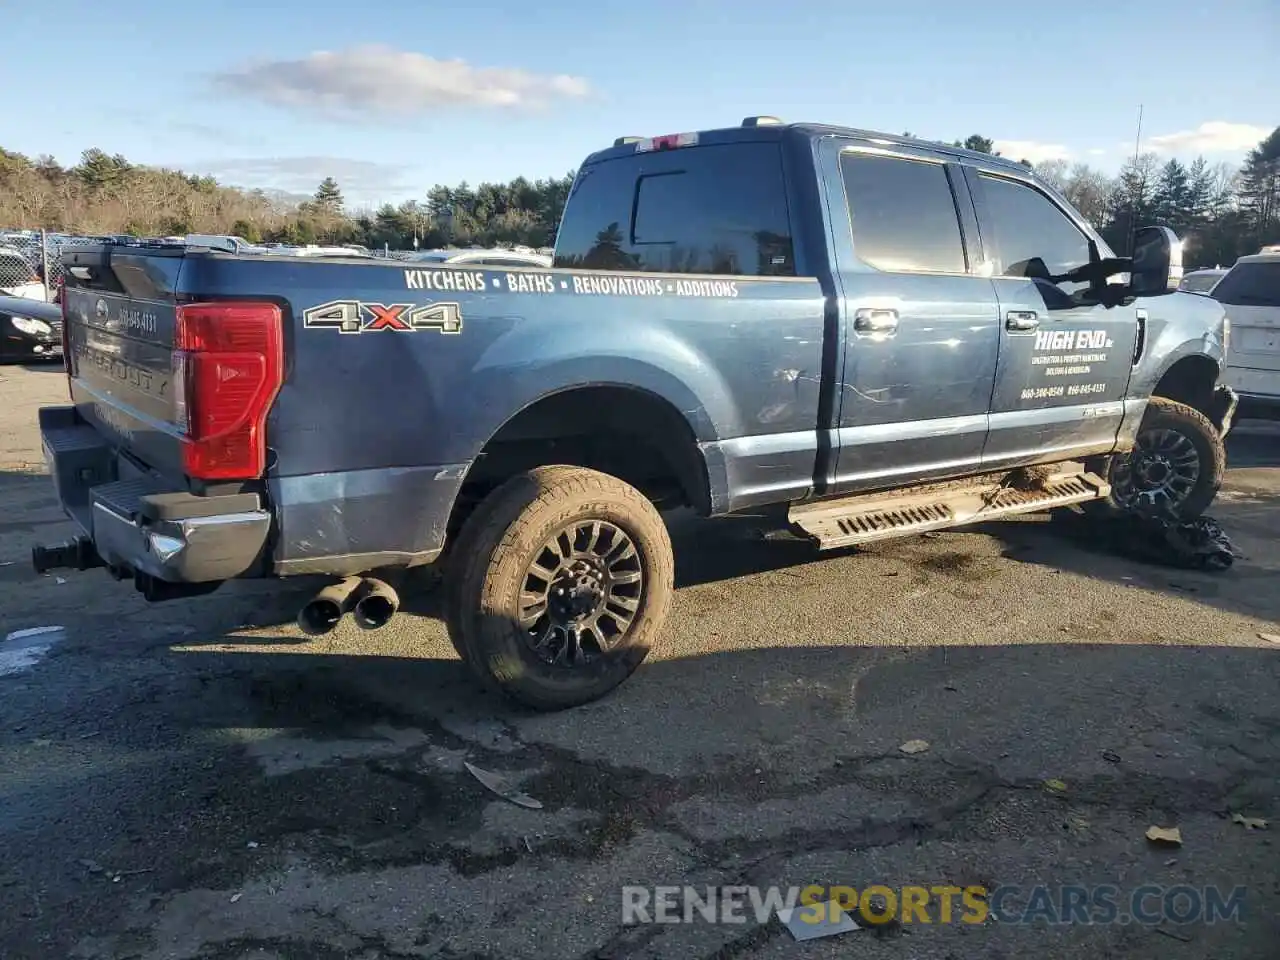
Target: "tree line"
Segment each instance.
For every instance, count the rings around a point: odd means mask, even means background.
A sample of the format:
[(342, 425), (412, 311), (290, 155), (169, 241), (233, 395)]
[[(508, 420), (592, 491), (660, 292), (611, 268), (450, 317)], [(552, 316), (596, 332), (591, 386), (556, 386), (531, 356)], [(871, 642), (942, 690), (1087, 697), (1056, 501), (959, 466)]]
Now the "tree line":
[[(305, 202), (283, 201), (260, 190), (247, 190), (219, 184), (214, 178), (135, 164), (97, 149), (86, 150), (77, 164), (65, 168), (49, 157), (32, 158), (0, 149), (0, 228), (49, 230), (85, 234), (181, 235), (192, 232), (237, 235), (253, 242), (361, 244), (370, 247), (400, 249), (469, 246), (551, 246), (574, 175), (533, 180), (521, 176), (509, 182), (433, 186), (420, 199), (358, 212), (348, 209), (337, 181), (327, 177)], [(1239, 169), (1198, 159), (1188, 164), (1149, 153), (1133, 156), (1114, 176), (1083, 163), (1050, 160), (1034, 165), (1102, 234), (1117, 252), (1124, 254), (1135, 226), (1165, 224), (1186, 240), (1186, 266), (1225, 265), (1265, 244), (1280, 242), (1280, 126), (1249, 152)], [(991, 140), (975, 134), (953, 144), (997, 155)]]

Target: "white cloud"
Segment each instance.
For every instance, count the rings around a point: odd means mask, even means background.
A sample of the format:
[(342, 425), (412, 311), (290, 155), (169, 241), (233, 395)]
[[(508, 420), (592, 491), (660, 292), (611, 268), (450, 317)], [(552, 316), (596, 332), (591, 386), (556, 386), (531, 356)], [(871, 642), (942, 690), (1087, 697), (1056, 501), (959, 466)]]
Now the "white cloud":
[(1269, 135), (1271, 128), (1255, 125), (1222, 121), (1208, 121), (1193, 129), (1152, 137), (1145, 142), (1146, 149), (1167, 153), (1238, 153), (1250, 150)]
[(555, 100), (585, 98), (592, 92), (586, 79), (563, 74), (542, 75), (515, 68), (475, 67), (459, 59), (442, 60), (381, 45), (362, 45), (335, 52), (320, 51), (299, 59), (258, 62), (215, 75), (215, 83), (227, 90), (279, 106), (330, 114), (376, 114), (406, 116), (460, 107), (509, 108), (542, 106)]
[(994, 142), (994, 148), (1003, 156), (1016, 161), (1025, 159), (1035, 164), (1050, 160), (1067, 160), (1073, 155), (1065, 145), (1019, 140), (996, 140)]
[(1092, 156), (1104, 156), (1109, 152), (1104, 148), (1092, 148), (1087, 152)]

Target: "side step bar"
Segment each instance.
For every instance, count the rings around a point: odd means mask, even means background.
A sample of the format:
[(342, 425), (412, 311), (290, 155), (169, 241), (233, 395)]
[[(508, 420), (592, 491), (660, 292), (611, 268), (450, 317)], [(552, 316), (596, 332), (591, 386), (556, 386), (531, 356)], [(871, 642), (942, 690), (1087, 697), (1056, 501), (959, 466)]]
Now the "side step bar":
[(1010, 483), (1011, 479), (1028, 475), (1022, 470), (1004, 477), (984, 477), (977, 481), (902, 492), (865, 494), (792, 506), (788, 520), (817, 541), (820, 549), (831, 549), (975, 523), (1103, 498), (1110, 494), (1110, 485), (1094, 474), (1077, 467), (1035, 478), (1033, 482)]

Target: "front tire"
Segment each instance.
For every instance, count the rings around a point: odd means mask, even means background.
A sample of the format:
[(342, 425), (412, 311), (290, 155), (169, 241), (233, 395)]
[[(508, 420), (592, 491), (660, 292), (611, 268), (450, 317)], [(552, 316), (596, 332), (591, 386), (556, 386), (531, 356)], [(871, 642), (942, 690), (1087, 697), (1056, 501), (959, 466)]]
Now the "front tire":
[(537, 710), (559, 710), (598, 700), (625, 681), (645, 659), (668, 615), (674, 591), (674, 558), (665, 523), (647, 497), (619, 479), (594, 470), (550, 465), (515, 476), (493, 492), (475, 511), (460, 531), (446, 589), (446, 623), (455, 649), (484, 685)]
[(1187, 521), (1200, 517), (1217, 496), (1225, 475), (1226, 455), (1223, 438), (1207, 417), (1190, 406), (1161, 397), (1152, 397), (1139, 429), (1134, 450), (1112, 459), (1107, 478), (1112, 486), (1111, 494), (1104, 502), (1112, 512), (1164, 515)]

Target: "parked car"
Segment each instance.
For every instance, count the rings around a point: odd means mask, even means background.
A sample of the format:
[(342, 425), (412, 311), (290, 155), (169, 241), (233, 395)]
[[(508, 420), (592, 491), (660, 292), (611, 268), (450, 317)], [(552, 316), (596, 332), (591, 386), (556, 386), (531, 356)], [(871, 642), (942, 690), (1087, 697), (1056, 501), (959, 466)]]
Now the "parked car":
[(547, 268), (552, 265), (552, 257), (534, 252), (529, 252), (500, 249), (468, 249), (464, 250), (434, 250), (415, 253), (403, 258), (403, 262), (409, 262), (502, 267), (536, 267)]
[(0, 295), (44, 301), (48, 300), (46, 290), (38, 268), (22, 250), (14, 247), (0, 247)]
[(1228, 272), (1227, 268), (1208, 268), (1191, 271), (1186, 273), (1179, 285), (1180, 291), (1205, 295), (1209, 294), (1218, 281)]
[(1240, 396), (1239, 413), (1242, 417), (1280, 419), (1280, 249), (1276, 252), (1241, 257), (1212, 290), (1211, 296), (1224, 306), (1230, 325), (1230, 337), (1224, 381), (1235, 389)]
[(62, 332), (63, 324), (61, 307), (34, 298), (5, 296), (0, 296), (0, 360), (7, 362), (62, 358), (63, 349)]
[(597, 699), (629, 677), (657, 639), (672, 603), (674, 555), (659, 507), (686, 506), (707, 517), (766, 512), (825, 550), (1075, 504), (1104, 518), (1149, 507), (1193, 519), (1216, 497), (1236, 396), (1218, 383), (1224, 357), (1225, 311), (1215, 300), (1176, 292), (1178, 239), (1163, 226), (1137, 230), (1134, 257), (1120, 259), (1059, 193), (1022, 163), (886, 133), (749, 118), (740, 128), (620, 141), (585, 160), (568, 196), (551, 268), (509, 268), (467, 251), (441, 261), (321, 260), (304, 265), (274, 255), (109, 246), (71, 252), (65, 300), (71, 404), (41, 408), (39, 422), (55, 493), (81, 531), (71, 542), (33, 548), (35, 569), (106, 567), (154, 601), (211, 592), (228, 579), (323, 574), (334, 580), (298, 612), (305, 631), (323, 634), (349, 613), (362, 628), (384, 626), (399, 607), (393, 582), (404, 568), (441, 563), (447, 629), (462, 658), (485, 684), (538, 709), (556, 709)]

